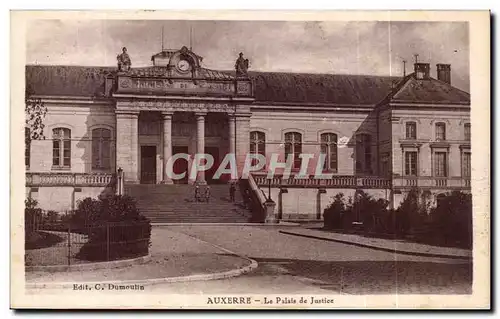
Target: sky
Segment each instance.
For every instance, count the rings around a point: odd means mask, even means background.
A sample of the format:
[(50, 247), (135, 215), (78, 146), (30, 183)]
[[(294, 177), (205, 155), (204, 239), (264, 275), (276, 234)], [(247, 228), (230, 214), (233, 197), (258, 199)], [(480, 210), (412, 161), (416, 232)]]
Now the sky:
[(203, 58), (202, 67), (219, 70), (231, 70), (240, 51), (250, 60), (250, 70), (259, 71), (381, 75), (403, 76), (403, 60), (407, 60), (406, 73), (412, 72), (416, 53), (420, 62), (431, 63), (431, 76), (436, 77), (436, 63), (451, 64), (451, 77), (452, 85), (469, 92), (469, 32), (467, 22), (419, 22), (377, 21), (360, 22), (354, 21), (260, 21), (128, 20), (33, 20), (27, 29), (27, 64), (106, 66), (116, 65), (116, 57), (125, 45), (134, 66), (151, 66), (151, 56), (162, 49), (162, 29), (164, 49), (179, 49), (185, 45)]

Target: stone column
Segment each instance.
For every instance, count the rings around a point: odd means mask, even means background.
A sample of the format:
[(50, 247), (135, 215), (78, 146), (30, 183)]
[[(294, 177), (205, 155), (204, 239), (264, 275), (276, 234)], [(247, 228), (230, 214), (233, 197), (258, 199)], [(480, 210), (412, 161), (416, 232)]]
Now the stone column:
[(250, 143), (250, 114), (237, 114), (235, 123), (236, 127), (236, 138), (235, 136), (236, 144), (235, 149), (236, 155), (236, 159), (238, 170), (238, 175), (241, 176), (247, 154), (249, 153)]
[[(231, 154), (231, 156), (235, 156), (235, 150), (236, 144), (235, 146), (236, 141), (235, 130), (236, 126), (235, 123), (235, 119), (234, 115), (228, 115), (228, 124), (229, 130), (228, 128), (229, 146), (229, 154)], [(230, 175), (229, 180), (230, 181), (234, 181)]]
[(229, 152), (230, 154), (234, 154), (235, 152), (235, 119), (234, 115), (228, 115), (229, 133)]
[(322, 188), (319, 188), (317, 193), (316, 206), (316, 219), (319, 220), (321, 219), (322, 213), (321, 195), (324, 194), (326, 194), (326, 189)]
[(122, 167), (125, 183), (139, 183), (138, 172), (138, 116), (139, 112), (127, 111), (116, 111), (116, 163), (117, 169)]
[(167, 173), (168, 168), (172, 171), (173, 167), (167, 168), (167, 164), (172, 155), (172, 113), (168, 112), (162, 112), (163, 122), (163, 179), (162, 184), (173, 184), (172, 180)]
[[(196, 117), (197, 125), (197, 154), (204, 154), (205, 152), (204, 148), (205, 146), (205, 119), (206, 113), (195, 113)], [(197, 177), (196, 182), (199, 184), (206, 184), (205, 177), (205, 172), (203, 171), (199, 171), (201, 172), (197, 172)]]

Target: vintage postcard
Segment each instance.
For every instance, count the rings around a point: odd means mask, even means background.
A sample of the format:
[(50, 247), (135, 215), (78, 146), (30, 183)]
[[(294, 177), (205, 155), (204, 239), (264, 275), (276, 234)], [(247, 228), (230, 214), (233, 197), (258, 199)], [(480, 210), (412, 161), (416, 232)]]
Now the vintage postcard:
[(490, 13), (486, 11), (257, 12), (247, 11), (45, 11), (12, 11), (11, 16), (11, 304), (11, 308), (178, 309), (450, 309), (455, 308), (486, 309), (490, 308), (490, 113)]

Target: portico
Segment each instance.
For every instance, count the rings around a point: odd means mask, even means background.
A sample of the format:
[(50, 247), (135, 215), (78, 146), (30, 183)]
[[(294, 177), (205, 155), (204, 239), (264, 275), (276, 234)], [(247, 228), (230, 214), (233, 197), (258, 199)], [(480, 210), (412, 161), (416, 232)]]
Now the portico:
[[(187, 103), (177, 104), (167, 101), (155, 103), (151, 102), (146, 104), (129, 102), (118, 102), (116, 111), (117, 143), (118, 156), (116, 165), (124, 170), (126, 183), (160, 184), (174, 184), (167, 171), (172, 170), (174, 174), (185, 174), (185, 178), (174, 182), (179, 183), (195, 183), (204, 184), (210, 180), (218, 165), (227, 153), (235, 153), (238, 164), (243, 163), (244, 157), (248, 151), (249, 127), (250, 114), (244, 111), (246, 107), (240, 107), (238, 112), (234, 112), (235, 107), (228, 104), (215, 103)], [(191, 178), (194, 154), (210, 154), (214, 159), (213, 169), (198, 172), (195, 178)], [(182, 158), (177, 158), (171, 167), (167, 166), (169, 158), (180, 153), (189, 154), (189, 160)], [(193, 108), (197, 111), (187, 111)]]
[[(254, 101), (252, 80), (245, 76), (235, 76), (222, 72), (205, 69), (200, 66), (201, 57), (184, 47), (179, 50), (167, 50), (152, 56), (153, 68), (121, 70), (115, 75), (108, 78), (106, 82), (106, 90), (110, 90), (116, 101), (116, 148), (118, 152), (116, 166), (123, 169), (126, 183), (159, 183), (170, 184), (175, 183), (167, 172), (187, 175), (180, 182), (206, 184), (216, 170), (198, 171), (196, 175), (191, 173), (195, 154), (210, 154), (214, 159), (214, 167), (228, 153), (236, 154), (238, 166), (243, 163), (249, 147), (250, 109), (249, 105)], [(170, 168), (169, 160), (178, 153), (189, 154), (188, 158), (177, 158)]]

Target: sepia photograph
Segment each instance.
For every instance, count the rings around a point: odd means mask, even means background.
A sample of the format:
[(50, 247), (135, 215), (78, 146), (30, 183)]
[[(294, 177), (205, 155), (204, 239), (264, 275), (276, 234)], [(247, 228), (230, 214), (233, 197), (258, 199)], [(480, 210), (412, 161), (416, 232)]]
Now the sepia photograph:
[(12, 30), (11, 163), (11, 237), (11, 307), (16, 308), (250, 309), (485, 308), (490, 307), (489, 144), (489, 12), (371, 12), (292, 15), (250, 12), (232, 14), (161, 12), (17, 12), (11, 12)]

